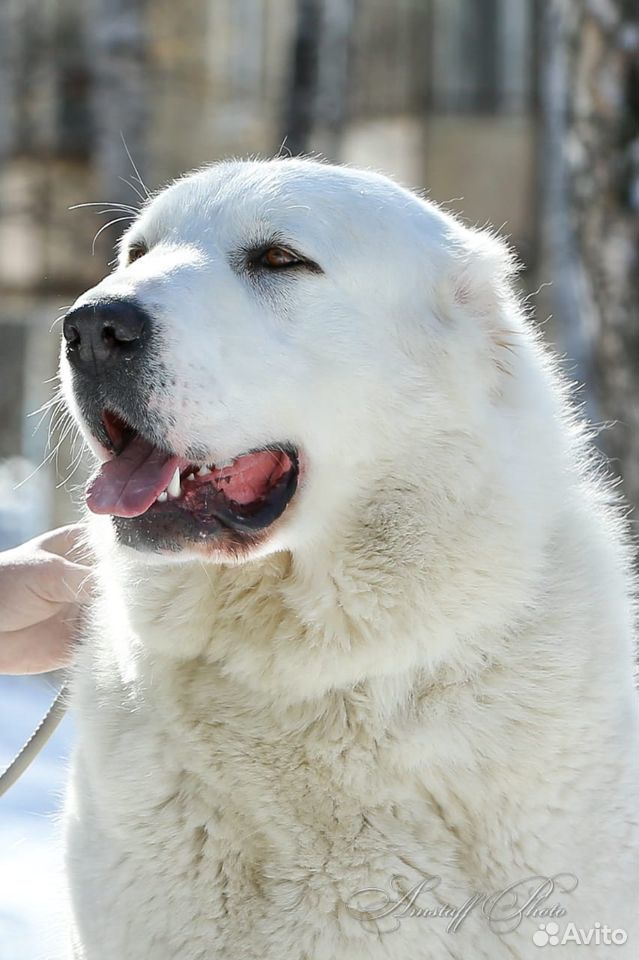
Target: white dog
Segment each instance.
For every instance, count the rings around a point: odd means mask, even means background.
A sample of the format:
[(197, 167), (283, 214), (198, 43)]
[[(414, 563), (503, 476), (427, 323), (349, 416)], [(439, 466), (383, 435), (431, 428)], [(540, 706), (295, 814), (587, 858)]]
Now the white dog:
[(75, 957), (85, 960), (491, 960), (537, 957), (540, 944), (564, 942), (562, 957), (636, 955), (637, 713), (631, 679), (630, 567), (622, 527), (561, 383), (511, 288), (512, 258), (494, 236), (474, 231), (382, 176), (305, 160), (216, 164), (179, 180), (147, 204), (124, 238), (117, 270), (78, 300), (65, 319), (62, 373), (69, 405), (100, 463), (87, 496), (101, 585), (90, 638), (78, 655), (73, 686), (79, 733), (66, 821)]

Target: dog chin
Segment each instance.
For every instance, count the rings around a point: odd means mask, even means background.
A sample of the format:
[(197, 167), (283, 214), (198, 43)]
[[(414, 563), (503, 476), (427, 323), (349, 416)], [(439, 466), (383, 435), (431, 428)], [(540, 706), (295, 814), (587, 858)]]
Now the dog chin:
[(150, 510), (144, 517), (134, 518), (111, 517), (118, 545), (143, 554), (152, 562), (186, 562), (194, 560), (205, 560), (216, 563), (240, 564), (276, 551), (279, 547), (275, 528), (280, 526), (278, 520), (264, 531), (248, 535), (211, 522), (185, 521), (178, 508), (156, 511)]

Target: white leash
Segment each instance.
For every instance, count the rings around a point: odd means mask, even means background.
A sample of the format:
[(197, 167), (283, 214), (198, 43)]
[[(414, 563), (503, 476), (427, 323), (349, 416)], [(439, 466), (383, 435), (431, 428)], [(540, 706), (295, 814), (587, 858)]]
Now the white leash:
[(58, 726), (66, 711), (68, 705), (63, 701), (68, 688), (63, 685), (56, 695), (49, 709), (29, 739), (6, 768), (0, 775), (0, 797), (7, 792), (27, 769), (45, 745)]

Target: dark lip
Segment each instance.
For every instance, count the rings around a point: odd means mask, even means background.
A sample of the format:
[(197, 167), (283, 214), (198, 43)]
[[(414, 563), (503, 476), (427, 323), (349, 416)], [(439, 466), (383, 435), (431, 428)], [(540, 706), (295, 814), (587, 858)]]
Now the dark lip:
[[(138, 404), (132, 408), (116, 402), (99, 400), (87, 404), (84, 396), (76, 392), (81, 422), (94, 443), (99, 446), (101, 459), (121, 454), (130, 440), (137, 434), (170, 457), (175, 453), (165, 441), (166, 424), (153, 418)], [(202, 462), (204, 458), (199, 456), (193, 456), (194, 451), (185, 453), (184, 462)], [(118, 423), (119, 435), (106, 428), (110, 417)]]
[(127, 421), (114, 411), (104, 408), (97, 424), (95, 437), (108, 452), (116, 456), (122, 453), (128, 444), (137, 434), (145, 436), (131, 426)]

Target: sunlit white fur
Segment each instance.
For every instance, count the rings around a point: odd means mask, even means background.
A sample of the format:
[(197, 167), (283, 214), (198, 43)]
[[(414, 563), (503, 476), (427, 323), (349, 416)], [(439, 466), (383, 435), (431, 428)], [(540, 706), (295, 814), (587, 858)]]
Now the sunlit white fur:
[[(510, 255), (494, 236), (469, 230), (441, 210), (378, 175), (299, 160), (218, 164), (179, 180), (149, 203), (129, 233), (152, 249), (129, 267), (122, 265), (82, 299), (116, 293), (138, 297), (157, 321), (156, 359), (170, 375), (153, 393), (149, 413), (178, 454), (200, 446), (215, 463), (268, 443), (287, 440), (300, 446), (306, 463), (303, 487), (261, 553), (240, 565), (208, 562), (192, 554), (164, 561), (116, 546), (108, 518), (91, 519), (102, 591), (74, 671), (74, 705), (79, 735), (66, 818), (75, 957), (90, 960), (519, 960), (540, 955), (531, 938), (542, 920), (529, 917), (494, 927), (478, 905), (454, 933), (442, 918), (399, 917), (363, 923), (353, 910), (359, 890), (377, 888), (396, 898), (428, 877), (441, 877), (436, 896), (423, 892), (416, 904), (424, 908), (503, 890), (534, 875), (574, 874), (578, 889), (550, 895), (580, 927), (602, 923), (630, 931), (636, 911), (637, 714), (631, 680), (631, 607), (624, 535), (556, 374), (512, 291)], [(261, 287), (228, 260), (239, 247), (277, 233), (322, 267), (323, 274), (272, 275)], [(625, 947), (563, 947), (562, 957), (631, 955), (637, 949), (636, 931)]]

